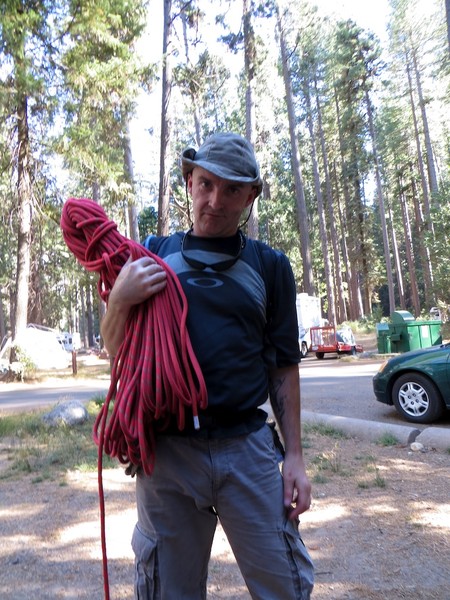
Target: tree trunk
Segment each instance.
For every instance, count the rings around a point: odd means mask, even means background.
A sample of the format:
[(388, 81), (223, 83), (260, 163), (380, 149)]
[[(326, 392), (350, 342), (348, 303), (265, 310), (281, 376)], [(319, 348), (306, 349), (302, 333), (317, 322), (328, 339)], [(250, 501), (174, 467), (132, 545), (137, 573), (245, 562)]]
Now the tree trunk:
[(430, 202), (429, 191), (425, 175), (420, 138), (413, 92), (412, 78), (408, 61), (406, 61), (406, 68), (409, 92), (417, 153), (417, 163), (419, 170), (423, 199), (423, 203), (425, 210), (425, 219), (423, 216), (422, 210), (419, 204), (419, 200), (415, 188), (414, 177), (412, 177), (413, 197), (416, 204), (416, 221), (420, 237), (420, 253), (422, 264), (425, 293), (425, 300), (430, 307), (433, 303), (432, 289), (433, 285), (433, 275), (431, 263), (429, 259), (429, 251), (424, 242), (424, 237), (422, 233), (423, 226), (433, 233), (433, 225), (431, 219)]
[(171, 134), (170, 129), (170, 119), (169, 112), (172, 82), (172, 78), (169, 54), (169, 49), (171, 38), (172, 21), (171, 18), (171, 0), (164, 0), (163, 52), (162, 91), (161, 126), (160, 157), (160, 170), (158, 204), (158, 222), (157, 235), (169, 235), (169, 213), (170, 191), (170, 138)]
[(94, 181), (92, 185), (92, 198), (95, 203), (100, 204), (100, 187), (98, 181)]
[(368, 91), (366, 89), (365, 94), (365, 99), (369, 124), (369, 130), (372, 143), (372, 147), (375, 169), (377, 194), (378, 198), (382, 233), (388, 287), (389, 303), (390, 315), (395, 311), (395, 298), (393, 276), (389, 244), (384, 201), (384, 196), (382, 186), (379, 160), (376, 137), (373, 119), (372, 107)]
[[(429, 186), (432, 195), (436, 196), (438, 192), (438, 187), (436, 171), (434, 158), (430, 134), (425, 100), (423, 95), (422, 84), (417, 59), (416, 50), (413, 48), (412, 53), (413, 65), (415, 74), (416, 84), (419, 101), (419, 105), (421, 113), (426, 154)], [(430, 220), (430, 225), (432, 225), (431, 218)]]
[(80, 309), (81, 313), (79, 323), (79, 331), (82, 345), (84, 348), (88, 348), (87, 328), (86, 311), (86, 304), (85, 300), (86, 290), (85, 286), (80, 286), (79, 290), (80, 302)]
[(278, 29), (284, 82), (285, 87), (291, 149), (291, 157), (292, 169), (294, 176), (294, 181), (297, 211), (297, 217), (300, 236), (300, 248), (302, 260), (303, 274), (303, 291), (310, 295), (315, 295), (315, 287), (313, 277), (311, 251), (308, 223), (308, 217), (300, 161), (300, 155), (298, 141), (291, 80), (291, 75), (289, 67), (287, 48), (279, 12), (277, 9), (277, 25)]
[(0, 290), (0, 350), (2, 346), (2, 344), (7, 335), (6, 326), (5, 312), (4, 310), (3, 295), (1, 289)]
[(399, 302), (401, 309), (406, 310), (403, 276), (398, 245), (396, 232), (394, 225), (392, 212), (390, 207), (388, 203), (388, 215), (389, 229), (391, 240), (393, 252), (395, 268), (398, 290)]
[(411, 180), (412, 200), (414, 205), (415, 217), (415, 237), (417, 240), (418, 252), (421, 264), (423, 276), (423, 282), (425, 301), (428, 307), (429, 308), (435, 305), (432, 284), (432, 270), (429, 247), (426, 242), (424, 231), (426, 227), (423, 213), (423, 209), (416, 186), (416, 183), (412, 166), (411, 167)]
[[(243, 0), (243, 19), (244, 41), (244, 59), (246, 79), (246, 138), (255, 149), (256, 142), (256, 113), (254, 97), (255, 77), (255, 65), (256, 51), (254, 30), (252, 26), (252, 20), (253, 0)], [(255, 198), (248, 221), (248, 234), (250, 238), (257, 239), (259, 238), (258, 198)]]
[(29, 289), (28, 308), (28, 321), (31, 323), (44, 324), (42, 312), (42, 288), (40, 280), (40, 273), (43, 271), (39, 267), (39, 263), (36, 261), (30, 265)]
[(405, 246), (408, 269), (410, 277), (411, 299), (414, 309), (415, 316), (418, 317), (420, 314), (420, 303), (419, 299), (417, 281), (414, 257), (414, 253), (410, 222), (407, 204), (404, 193), (400, 193), (400, 201), (402, 212), (404, 230), (405, 240)]
[(95, 344), (93, 322), (93, 309), (92, 296), (93, 298), (92, 290), (92, 286), (88, 285), (86, 288), (86, 307), (87, 329), (88, 347), (93, 347)]
[(344, 295), (342, 272), (341, 254), (340, 254), (333, 207), (333, 198), (331, 182), (331, 176), (329, 167), (328, 156), (322, 122), (322, 109), (317, 88), (317, 79), (314, 84), (318, 125), (318, 130), (321, 147), (321, 152), (324, 169), (326, 196), (326, 202), (328, 217), (328, 224), (330, 231), (330, 238), (333, 251), (335, 288), (337, 297), (335, 302), (336, 310), (336, 323), (342, 323), (347, 320), (347, 314)]
[(26, 327), (27, 323), (28, 300), (29, 296), (30, 258), (30, 250), (32, 215), (32, 196), (30, 170), (31, 170), (30, 157), (28, 119), (28, 105), (26, 96), (21, 97), (18, 107), (17, 116), (18, 138), (18, 237), (15, 308), (13, 339), (17, 337), (18, 333)]
[[(415, 103), (414, 98), (411, 72), (409, 63), (407, 58), (406, 60), (406, 68), (408, 83), (408, 88), (411, 107), (411, 111), (413, 119), (414, 132), (417, 152), (417, 160), (419, 171), (425, 211), (426, 225), (427, 229), (433, 232), (433, 225), (431, 219), (430, 199), (429, 188), (425, 174), (425, 170), (422, 155), (422, 151)], [(430, 281), (433, 279), (430, 271)]]
[(447, 37), (449, 49), (450, 52), (450, 0), (445, 0), (446, 15), (447, 33)]
[[(201, 145), (202, 141), (200, 120), (198, 107), (199, 105), (199, 100), (198, 95), (194, 91), (194, 87), (189, 85), (189, 91), (191, 102), (191, 109), (194, 120), (195, 136), (196, 143), (198, 147)], [(187, 18), (186, 11), (182, 10), (181, 13), (184, 47), (186, 63), (187, 65), (192, 66), (192, 62), (190, 59), (190, 46), (187, 29)]]
[[(361, 311), (359, 299), (360, 295), (358, 289), (358, 272), (356, 260), (357, 254), (356, 247), (354, 248), (356, 241), (351, 239), (356, 233), (348, 231), (347, 222), (347, 218), (339, 206), (340, 215), (341, 231), (346, 253), (345, 258), (349, 308), (349, 318), (352, 320), (358, 320), (361, 315)], [(349, 207), (351, 203), (351, 197), (348, 178), (345, 175), (345, 156), (339, 102), (336, 91), (335, 93), (335, 101), (340, 154), (343, 172), (342, 183), (345, 207)]]
[(124, 170), (127, 181), (130, 187), (130, 194), (127, 205), (128, 211), (129, 230), (128, 234), (130, 238), (136, 241), (139, 241), (139, 234), (137, 214), (134, 190), (134, 171), (132, 155), (130, 135), (129, 120), (127, 116), (125, 116), (126, 121), (123, 141), (124, 153)]
[(323, 259), (326, 287), (327, 291), (328, 319), (331, 323), (336, 324), (336, 313), (334, 289), (329, 251), (329, 244), (327, 232), (325, 213), (321, 186), (314, 131), (314, 126), (312, 114), (311, 101), (309, 90), (311, 86), (311, 82), (308, 77), (304, 91), (306, 106), (306, 111), (307, 125), (311, 140), (311, 159), (313, 172), (315, 193), (317, 201), (317, 208), (319, 223), (319, 230)]

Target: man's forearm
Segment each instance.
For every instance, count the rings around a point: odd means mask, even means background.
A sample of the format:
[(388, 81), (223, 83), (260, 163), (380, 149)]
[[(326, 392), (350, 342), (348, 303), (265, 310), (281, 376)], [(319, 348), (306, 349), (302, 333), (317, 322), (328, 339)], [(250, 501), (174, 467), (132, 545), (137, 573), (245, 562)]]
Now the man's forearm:
[(101, 334), (106, 348), (111, 356), (114, 357), (117, 353), (125, 337), (125, 326), (129, 311), (125, 309), (116, 308), (113, 304), (107, 310), (101, 324)]
[(273, 411), (281, 432), (286, 450), (288, 452), (301, 454), (301, 424), (300, 395), (299, 374), (297, 365), (292, 365), (294, 366), (272, 371), (270, 382), (270, 400)]
[(309, 509), (311, 501), (311, 485), (308, 478), (302, 453), (301, 438), (301, 429), (300, 390), (298, 365), (287, 368), (275, 370), (271, 373), (270, 392), (271, 405), (280, 428), (286, 451), (282, 469), (284, 489), (284, 503), (289, 519), (295, 520), (303, 512)]

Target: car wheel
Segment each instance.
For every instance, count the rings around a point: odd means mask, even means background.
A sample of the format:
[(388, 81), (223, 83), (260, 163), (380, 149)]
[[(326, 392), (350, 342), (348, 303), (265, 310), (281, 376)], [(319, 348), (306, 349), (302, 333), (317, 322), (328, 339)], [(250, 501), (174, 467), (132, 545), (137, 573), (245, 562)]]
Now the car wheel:
[(323, 359), (324, 357), (324, 352), (316, 352), (316, 355), (317, 359)]
[(307, 343), (303, 341), (301, 344), (301, 354), (302, 358), (306, 357), (308, 353), (308, 348)]
[(433, 382), (426, 377), (418, 373), (407, 373), (402, 375), (395, 381), (392, 391), (392, 399), (395, 406), (400, 415), (409, 421), (419, 423), (430, 423), (436, 420), (443, 414), (444, 406), (439, 392)]

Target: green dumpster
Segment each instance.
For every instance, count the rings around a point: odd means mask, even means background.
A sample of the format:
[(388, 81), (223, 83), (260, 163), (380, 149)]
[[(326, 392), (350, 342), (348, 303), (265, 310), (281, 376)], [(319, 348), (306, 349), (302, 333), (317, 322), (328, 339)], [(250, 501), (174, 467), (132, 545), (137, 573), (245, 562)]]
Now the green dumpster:
[(377, 341), (378, 353), (383, 354), (387, 354), (391, 353), (391, 344), (389, 327), (389, 323), (377, 323), (376, 325), (377, 337)]
[(416, 325), (418, 329), (418, 338), (419, 348), (423, 348), (441, 344), (442, 342), (442, 335), (441, 333), (442, 321), (433, 320), (431, 321), (416, 321)]
[(391, 346), (391, 351), (395, 353), (401, 353), (410, 350), (410, 342), (409, 333), (415, 336), (412, 328), (410, 333), (408, 329), (408, 325), (414, 322), (414, 317), (410, 312), (401, 310), (391, 313), (391, 322), (389, 326)]
[(389, 328), (391, 347), (392, 352), (399, 353), (433, 346), (442, 343), (441, 330), (441, 321), (435, 320), (429, 321), (415, 320), (412, 314), (407, 311), (394, 311), (391, 316), (391, 321)]

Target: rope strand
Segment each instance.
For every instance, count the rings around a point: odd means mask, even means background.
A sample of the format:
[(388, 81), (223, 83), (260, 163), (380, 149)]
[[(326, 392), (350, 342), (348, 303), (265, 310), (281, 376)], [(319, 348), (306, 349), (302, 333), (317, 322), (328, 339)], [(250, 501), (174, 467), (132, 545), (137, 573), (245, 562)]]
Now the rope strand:
[[(102, 475), (103, 453), (116, 458), (123, 464), (131, 463), (142, 468), (147, 476), (153, 472), (155, 456), (155, 427), (166, 427), (170, 418), (175, 418), (180, 430), (185, 427), (185, 410), (189, 407), (194, 417), (194, 423), (198, 422), (198, 410), (207, 407), (207, 391), (201, 370), (192, 348), (186, 326), (187, 316), (187, 301), (177, 276), (164, 261), (133, 240), (127, 239), (118, 232), (116, 223), (108, 218), (102, 207), (90, 199), (70, 198), (64, 203), (61, 219), (61, 228), (65, 242), (82, 266), (99, 274), (98, 293), (107, 304), (110, 292), (121, 269), (130, 256), (133, 261), (145, 256), (150, 257), (166, 271), (167, 283), (165, 289), (131, 310), (125, 328), (125, 337), (116, 355), (111, 371), (111, 381), (105, 401), (96, 419), (93, 430), (93, 438), (98, 447), (98, 471), (105, 598), (109, 600), (109, 590), (106, 547), (104, 497)], [(113, 409), (109, 416), (110, 403), (114, 398)]]

